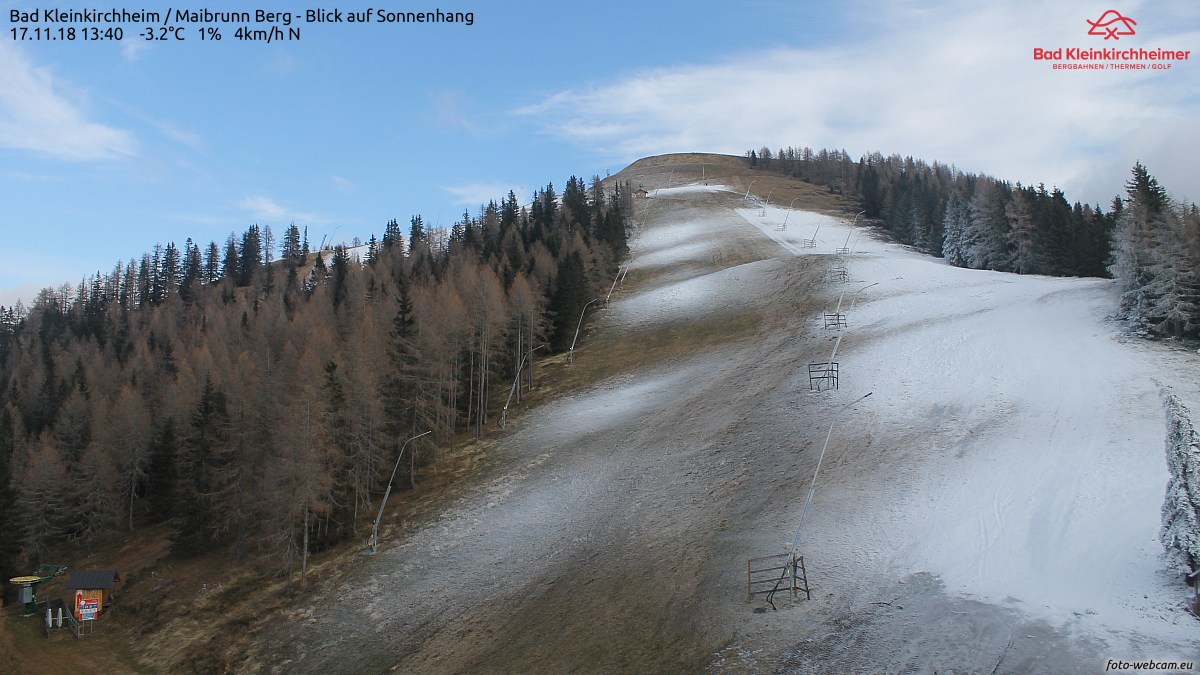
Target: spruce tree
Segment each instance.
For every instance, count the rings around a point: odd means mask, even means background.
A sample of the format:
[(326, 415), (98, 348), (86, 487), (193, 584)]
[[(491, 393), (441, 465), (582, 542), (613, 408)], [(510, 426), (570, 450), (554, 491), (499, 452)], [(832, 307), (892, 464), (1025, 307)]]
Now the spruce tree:
[(1166, 228), (1167, 193), (1138, 161), (1132, 171), (1132, 177), (1126, 184), (1128, 198), (1118, 217), (1113, 242), (1111, 273), (1118, 281), (1122, 292), (1120, 308), (1122, 315), (1136, 325), (1145, 326), (1150, 317), (1151, 309), (1157, 299), (1154, 294), (1160, 292), (1156, 282), (1156, 271), (1163, 252), (1159, 247), (1158, 232)]
[(172, 512), (179, 521), (179, 528), (172, 542), (173, 550), (186, 553), (199, 553), (220, 542), (226, 534), (221, 513), (222, 500), (230, 493), (231, 470), (230, 418), (224, 393), (214, 385), (210, 377), (206, 377), (204, 386), (190, 421), (187, 433), (176, 456), (174, 495), (172, 502)]
[(263, 267), (263, 244), (259, 225), (251, 225), (243, 235), (238, 250), (237, 282), (239, 286), (249, 286), (253, 281), (255, 273)]
[(582, 311), (590, 298), (586, 272), (581, 255), (577, 252), (572, 252), (559, 262), (555, 283), (555, 290), (550, 302), (549, 309), (554, 314), (553, 323), (554, 330), (551, 340), (552, 349), (560, 352), (566, 350), (570, 347)]
[[(13, 533), (18, 532), (19, 514), (17, 506), (17, 497), (12, 474), (12, 463), (16, 450), (16, 439), (14, 434), (12, 410), (5, 400), (4, 394), (0, 393), (0, 532)], [(20, 550), (19, 541), (14, 536), (2, 536), (0, 540), (0, 578), (7, 579), (17, 575), (16, 563)]]

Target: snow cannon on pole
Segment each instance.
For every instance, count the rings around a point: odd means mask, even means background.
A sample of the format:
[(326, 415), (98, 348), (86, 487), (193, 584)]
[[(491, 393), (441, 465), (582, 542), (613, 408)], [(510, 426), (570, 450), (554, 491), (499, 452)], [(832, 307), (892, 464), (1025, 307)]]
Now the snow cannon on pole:
[(577, 326), (568, 354), (568, 366), (573, 365), (573, 352), (587, 307), (596, 302), (600, 298), (595, 298), (584, 305)]
[(795, 202), (803, 197), (798, 197), (793, 199), (789, 205), (788, 210), (785, 214), (785, 219), (782, 225), (777, 229), (780, 231), (786, 230), (788, 219), (790, 217), (790, 213), (794, 205)]
[(385, 492), (382, 502), (373, 526), (373, 531), (370, 542), (370, 549), (364, 552), (364, 555), (372, 555), (376, 553), (378, 544), (379, 528), (386, 504), (388, 498), (393, 487), (396, 474), (406, 446), (412, 441), (431, 433), (431, 431), (427, 431), (407, 439), (402, 445), (395, 464), (394, 469)]

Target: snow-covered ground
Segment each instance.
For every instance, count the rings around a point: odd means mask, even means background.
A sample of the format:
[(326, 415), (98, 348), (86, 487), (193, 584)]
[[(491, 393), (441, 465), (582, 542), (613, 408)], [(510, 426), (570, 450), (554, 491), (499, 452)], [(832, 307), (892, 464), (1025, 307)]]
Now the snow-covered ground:
[[(871, 392), (872, 396), (842, 415), (829, 458), (846, 465), (818, 488), (813, 514), (801, 537), (801, 549), (822, 556), (854, 550), (853, 561), (841, 574), (929, 572), (939, 576), (949, 592), (1018, 609), (1025, 615), (1096, 636), (1125, 653), (1148, 640), (1187, 645), (1200, 635), (1200, 623), (1181, 610), (1187, 589), (1165, 567), (1157, 534), (1167, 478), (1161, 386), (1194, 401), (1200, 376), (1200, 356), (1127, 338), (1109, 318), (1117, 301), (1111, 280), (1048, 278), (959, 269), (816, 214), (761, 207), (739, 209), (740, 216), (794, 254), (853, 249), (845, 259), (850, 278), (841, 300), (847, 323), (839, 353), (841, 388), (830, 397), (847, 402)], [(1146, 658), (1195, 657), (1197, 653), (1161, 653), (1145, 647)], [(816, 248), (801, 247), (816, 232)]]

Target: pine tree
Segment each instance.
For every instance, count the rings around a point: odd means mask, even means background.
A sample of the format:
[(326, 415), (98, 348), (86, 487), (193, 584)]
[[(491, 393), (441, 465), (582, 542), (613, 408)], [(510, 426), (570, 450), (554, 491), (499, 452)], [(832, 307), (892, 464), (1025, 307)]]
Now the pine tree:
[(222, 263), (222, 277), (236, 281), (239, 274), (239, 257), (238, 253), (237, 240), (234, 234), (231, 232), (226, 241)]
[(374, 266), (378, 259), (380, 245), (374, 234), (372, 234), (369, 239), (367, 245), (367, 249), (365, 257), (365, 264)]
[(554, 329), (551, 341), (552, 348), (556, 351), (565, 351), (570, 347), (579, 318), (589, 299), (589, 291), (586, 271), (579, 252), (573, 252), (559, 262), (555, 285), (555, 291), (548, 306), (554, 317), (553, 322)]
[(1122, 294), (1120, 307), (1122, 315), (1136, 325), (1145, 325), (1150, 317), (1151, 308), (1158, 299), (1154, 294), (1162, 291), (1155, 284), (1157, 266), (1161, 263), (1163, 252), (1159, 248), (1159, 231), (1165, 229), (1168, 206), (1167, 193), (1139, 162), (1132, 170), (1132, 177), (1126, 184), (1128, 198), (1118, 216), (1114, 233), (1111, 272), (1118, 281)]
[(98, 444), (92, 443), (85, 449), (78, 463), (69, 470), (68, 475), (70, 486), (69, 528), (71, 537), (79, 539), (90, 545), (118, 521), (117, 507), (119, 498), (115, 491), (118, 475), (110, 457)]
[(1166, 442), (1166, 450), (1169, 479), (1162, 511), (1162, 519), (1159, 538), (1172, 562), (1184, 572), (1193, 573), (1200, 570), (1200, 481), (1195, 480), (1200, 474), (1200, 437), (1192, 426), (1190, 412), (1175, 395), (1170, 395), (1166, 402), (1168, 432)]
[(224, 393), (213, 384), (211, 377), (207, 377), (176, 459), (175, 497), (173, 501), (173, 513), (181, 522), (172, 543), (174, 550), (190, 553), (198, 553), (221, 541), (225, 535), (224, 519), (220, 513), (222, 502), (231, 492), (231, 476), (230, 419)]
[(339, 245), (334, 248), (332, 259), (330, 280), (332, 287), (331, 299), (335, 308), (342, 304), (347, 296), (347, 278), (350, 272), (350, 260), (346, 249)]
[(199, 248), (189, 236), (185, 243), (183, 269), (180, 286), (180, 293), (186, 302), (194, 302), (196, 295), (197, 287), (201, 282), (203, 273), (202, 268), (202, 256)]
[(210, 242), (205, 258), (204, 271), (205, 279), (205, 283), (210, 284), (215, 284), (221, 279), (221, 255), (219, 246), (214, 242)]
[[(17, 449), (14, 414), (12, 407), (6, 403), (4, 394), (0, 394), (0, 532), (10, 533), (10, 536), (0, 537), (0, 578), (7, 579), (17, 575), (16, 565), (21, 543), (12, 533), (17, 533), (21, 522), (13, 473), (13, 462)], [(3, 311), (0, 315), (6, 314), (5, 323), (13, 321), (10, 309)], [(0, 364), (4, 363), (4, 353), (0, 348)]]
[(943, 217), (944, 236), (941, 254), (949, 264), (960, 267), (966, 266), (966, 254), (964, 241), (965, 233), (969, 220), (969, 210), (967, 204), (960, 199), (957, 190), (951, 194), (947, 202), (945, 213)]
[(281, 254), (281, 258), (287, 268), (293, 269), (301, 262), (301, 236), (298, 228), (293, 221), (285, 231), (282, 243)]
[(428, 243), (424, 223), (420, 215), (414, 215), (410, 221), (410, 231), (409, 240), (410, 252), (414, 251), (418, 245), (427, 245)]
[(1030, 274), (1038, 271), (1035, 243), (1036, 225), (1034, 220), (1033, 201), (1036, 197), (1029, 195), (1031, 191), (1023, 188), (1018, 184), (1012, 195), (1012, 199), (1005, 207), (1005, 213), (1008, 221), (1007, 234), (1008, 247), (1011, 251), (1011, 271), (1020, 274)]
[(398, 287), (398, 301), (389, 336), (390, 341), (388, 353), (389, 364), (386, 373), (380, 381), (380, 394), (385, 406), (384, 435), (395, 441), (397, 453), (403, 440), (416, 434), (419, 424), (432, 428), (427, 419), (422, 421), (421, 394), (427, 383), (420, 370), (421, 360), (416, 341), (416, 331), (413, 306), (407, 280), (401, 277)]
[(387, 249), (402, 243), (402, 236), (400, 231), (400, 227), (397, 221), (393, 217), (386, 225), (381, 241), (383, 248)]
[(52, 543), (64, 534), (63, 522), (65, 509), (63, 487), (66, 483), (65, 466), (50, 433), (46, 432), (29, 444), (23, 463), (24, 469), (18, 481), (17, 505), (19, 512), (17, 533), (24, 551), (33, 561), (42, 562)]
[(1007, 218), (1005, 213), (1006, 197), (1006, 189), (1002, 184), (989, 180), (979, 180), (969, 206), (970, 217), (964, 230), (963, 241), (964, 258), (969, 266), (975, 269), (986, 269), (1004, 271), (1009, 270), (1011, 258), (1009, 254), (1006, 234), (1007, 228)]
[(1200, 333), (1200, 268), (1196, 265), (1200, 260), (1200, 226), (1180, 208), (1167, 208), (1157, 234), (1157, 253), (1148, 271), (1152, 279), (1146, 290), (1148, 302), (1145, 312), (1145, 322), (1157, 333), (1177, 338), (1193, 337)]
[(328, 361), (324, 369), (325, 375), (322, 392), (325, 405), (319, 430), (324, 447), (330, 452), (329, 464), (332, 477), (332, 491), (329, 521), (318, 540), (319, 545), (340, 541), (351, 534), (354, 528), (353, 514), (355, 506), (352, 480), (352, 452), (349, 446), (351, 423), (349, 415), (347, 392), (336, 361)]
[(160, 302), (170, 294), (176, 292), (183, 282), (183, 264), (182, 257), (174, 243), (170, 241), (164, 249), (161, 264), (160, 283), (161, 289), (159, 293)]
[(256, 274), (263, 266), (263, 243), (260, 229), (258, 225), (251, 225), (243, 235), (238, 250), (237, 273), (236, 277), (238, 286), (248, 286), (252, 284)]

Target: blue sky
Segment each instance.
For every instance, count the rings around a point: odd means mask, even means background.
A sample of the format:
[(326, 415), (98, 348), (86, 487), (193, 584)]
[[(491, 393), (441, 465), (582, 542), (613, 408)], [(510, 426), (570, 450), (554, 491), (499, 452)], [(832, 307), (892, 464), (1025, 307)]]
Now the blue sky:
[[(1200, 142), (1200, 4), (1189, 0), (1145, 2), (812, 2), (789, 0), (603, 2), (466, 0), (439, 4), (442, 10), (474, 12), (474, 25), (302, 25), (299, 42), (238, 43), (232, 25), (221, 25), (222, 42), (202, 42), (191, 27), (184, 42), (146, 43), (129, 24), (122, 43), (13, 41), (9, 13), (70, 3), (7, 2), (0, 19), (0, 226), (6, 263), (0, 270), (0, 305), (31, 298), (39, 287), (74, 281), (150, 250), (156, 242), (218, 241), (255, 223), (279, 232), (291, 222), (308, 227), (311, 241), (366, 239), (393, 217), (404, 223), (415, 213), (443, 226), (512, 188), (523, 198), (547, 182), (617, 171), (638, 157), (665, 152), (702, 151), (741, 153), (752, 146), (844, 147), (853, 157), (875, 150), (938, 160), (1011, 180), (1061, 186), (1072, 199), (1108, 203), (1139, 159), (1177, 196), (1200, 201), (1200, 178), (1191, 165)], [(1120, 47), (1196, 49), (1195, 57), (1164, 72), (1060, 72), (1032, 60), (1032, 47), (1113, 47), (1114, 41), (1087, 35), (1087, 23), (1113, 6), (1137, 21), (1137, 36), (1122, 38)], [(272, 9), (384, 7), (432, 11), (439, 2), (339, 1), (327, 3), (278, 2)], [(148, 0), (133, 5), (96, 0), (78, 6), (166, 11), (167, 4)], [(211, 2), (209, 10), (254, 11), (258, 2)]]

